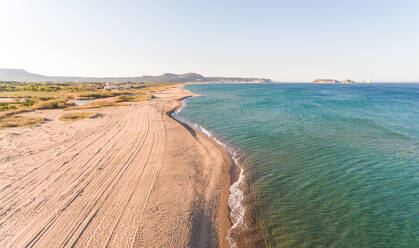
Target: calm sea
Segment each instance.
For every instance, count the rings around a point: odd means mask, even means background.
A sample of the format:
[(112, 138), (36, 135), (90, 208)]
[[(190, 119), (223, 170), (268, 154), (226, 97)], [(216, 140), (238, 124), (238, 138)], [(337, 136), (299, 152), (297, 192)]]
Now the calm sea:
[[(273, 247), (419, 247), (419, 84), (368, 84), (340, 85), (294, 84), (210, 84), (204, 85), (187, 85), (186, 88), (202, 96), (185, 100), (185, 106), (177, 115), (209, 131), (222, 142), (239, 151), (244, 169), (244, 175), (250, 178), (255, 197), (254, 201), (242, 202), (247, 211), (254, 210), (261, 223), (257, 228), (264, 232), (263, 242)], [(236, 243), (253, 243), (235, 235)], [(251, 227), (245, 223), (239, 223), (243, 229)]]

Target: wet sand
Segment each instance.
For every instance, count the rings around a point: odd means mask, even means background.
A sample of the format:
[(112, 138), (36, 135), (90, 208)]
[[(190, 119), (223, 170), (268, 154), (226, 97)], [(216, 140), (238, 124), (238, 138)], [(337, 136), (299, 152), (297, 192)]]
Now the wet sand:
[(227, 234), (230, 223), (227, 203), (229, 194), (231, 160), (220, 146), (205, 136), (179, 123), (168, 114), (181, 104), (179, 99), (188, 96), (190, 92), (178, 87), (159, 93), (155, 93), (155, 98), (146, 102), (126, 103), (122, 106), (97, 109), (103, 116), (69, 123), (57, 120), (63, 110), (47, 110), (30, 113), (25, 115), (46, 117), (50, 120), (37, 126), (5, 129), (0, 131), (0, 247), (228, 247)]

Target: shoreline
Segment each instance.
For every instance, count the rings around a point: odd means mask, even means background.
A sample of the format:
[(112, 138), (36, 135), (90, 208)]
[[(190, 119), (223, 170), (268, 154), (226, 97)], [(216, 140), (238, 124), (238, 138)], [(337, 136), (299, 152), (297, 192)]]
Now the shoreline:
[[(245, 220), (248, 210), (246, 210), (245, 199), (251, 196), (246, 195), (245, 191), (247, 180), (245, 176), (243, 165), (241, 165), (239, 151), (232, 148), (222, 142), (208, 130), (196, 124), (177, 116), (178, 113), (183, 110), (185, 104), (184, 100), (200, 95), (194, 94), (187, 90), (191, 95), (180, 99), (182, 104), (170, 112), (170, 116), (176, 120), (187, 129), (192, 129), (197, 131), (215, 143), (226, 152), (231, 162), (230, 171), (230, 183), (228, 188), (229, 192), (228, 199), (228, 207), (230, 224), (227, 235), (225, 237), (229, 243), (229, 247), (234, 248), (238, 247), (238, 242), (234, 236), (240, 236), (240, 230), (247, 229), (247, 224)], [(181, 89), (184, 89), (183, 85)]]
[[(229, 190), (228, 197), (227, 206), (229, 214), (229, 220), (230, 224), (226, 236), (224, 231), (220, 232), (224, 234), (224, 235), (218, 238), (221, 239), (226, 239), (229, 243), (229, 247), (233, 248), (237, 248), (237, 242), (232, 238), (232, 233), (237, 226), (244, 224), (243, 220), (245, 208), (241, 204), (243, 200), (243, 196), (244, 192), (240, 191), (239, 187), (242, 182), (243, 184), (244, 176), (244, 170), (238, 162), (237, 154), (227, 147), (228, 146), (220, 141), (207, 130), (182, 118), (176, 116), (183, 108), (185, 105), (184, 100), (188, 98), (199, 96), (191, 93), (191, 95), (178, 99), (181, 101), (181, 105), (172, 110), (167, 114), (177, 121), (187, 129), (196, 131), (214, 143), (227, 154), (231, 162), (229, 173), (230, 176), (229, 181), (230, 181), (228, 189)], [(221, 208), (225, 208), (225, 206), (221, 206)], [(220, 204), (225, 205), (224, 202)], [(241, 199), (237, 199), (238, 196)], [(238, 210), (241, 213), (237, 213)], [(236, 216), (237, 214), (242, 216)], [(239, 202), (235, 201), (239, 200)], [(190, 92), (189, 90), (186, 91)]]
[(50, 120), (39, 125), (0, 130), (0, 194), (0, 217), (1, 227), (0, 246), (26, 246), (44, 247), (52, 242), (66, 247), (119, 246), (201, 247), (230, 247), (226, 238), (230, 224), (228, 203), (231, 161), (227, 153), (219, 144), (202, 134), (186, 128), (170, 116), (170, 112), (179, 107), (188, 92), (177, 86), (162, 92), (156, 92), (151, 100), (98, 109), (103, 116), (64, 124), (58, 120), (63, 110), (42, 110), (24, 114), (29, 116), (44, 116)]
[[(201, 96), (193, 93), (188, 90), (184, 89), (184, 84), (180, 86), (183, 91), (189, 92), (187, 96), (179, 98), (179, 105), (167, 112), (168, 116), (177, 122), (190, 132), (195, 132), (194, 136), (199, 137), (206, 139), (215, 145), (220, 151), (223, 155), (224, 159), (231, 162), (225, 165), (228, 167), (228, 177), (225, 177), (224, 181), (229, 181), (228, 187), (220, 188), (221, 197), (219, 201), (218, 211), (219, 213), (219, 219), (216, 223), (218, 227), (218, 237), (219, 247), (238, 247), (236, 246), (232, 246), (230, 234), (230, 230), (232, 226), (230, 215), (231, 211), (229, 204), (230, 197), (231, 195), (230, 188), (233, 183), (234, 173), (234, 167), (238, 166), (232, 156), (230, 150), (226, 149), (226, 145), (215, 138), (213, 138), (195, 125), (186, 120), (182, 118), (177, 117), (176, 114), (182, 110), (185, 105), (184, 100), (189, 98)], [(228, 212), (227, 219), (225, 217)]]
[[(197, 131), (220, 146), (228, 155), (231, 161), (230, 180), (228, 203), (229, 217), (231, 224), (228, 230), (228, 234), (226, 237), (229, 242), (229, 247), (235, 248), (258, 247), (270, 247), (269, 235), (266, 231), (262, 220), (257, 211), (259, 205), (256, 194), (252, 177), (245, 172), (246, 164), (245, 160), (246, 156), (238, 149), (230, 146), (223, 142), (210, 131), (196, 124), (175, 115), (184, 109), (186, 103), (183, 101), (189, 98), (200, 96), (189, 91), (191, 95), (181, 99), (182, 104), (171, 113), (171, 116), (187, 128), (192, 129)], [(195, 83), (187, 83), (182, 86), (189, 84)]]
[(244, 199), (244, 193), (240, 189), (241, 184), (244, 182), (244, 170), (239, 163), (240, 157), (237, 157), (237, 153), (233, 152), (231, 148), (230, 150), (227, 145), (218, 140), (214, 135), (207, 130), (182, 118), (175, 116), (182, 110), (185, 105), (183, 101), (185, 99), (197, 96), (198, 95), (192, 95), (180, 99), (182, 102), (182, 104), (169, 113), (171, 117), (177, 121), (187, 129), (196, 131), (205, 137), (213, 142), (223, 150), (228, 156), (231, 162), (230, 171), (229, 173), (230, 177), (230, 183), (228, 189), (229, 190), (227, 206), (229, 213), (229, 217), (230, 225), (228, 229), (227, 235), (223, 237), (229, 241), (229, 247), (233, 248), (237, 248), (237, 242), (232, 238), (232, 233), (239, 225), (243, 225), (243, 222), (245, 207), (241, 204)]

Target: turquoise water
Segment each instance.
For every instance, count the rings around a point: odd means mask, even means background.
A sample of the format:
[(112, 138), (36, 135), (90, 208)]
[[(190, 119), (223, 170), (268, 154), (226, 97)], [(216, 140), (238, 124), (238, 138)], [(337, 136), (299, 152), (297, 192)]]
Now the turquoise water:
[(263, 221), (269, 244), (274, 247), (419, 247), (419, 84), (324, 85), (310, 84), (214, 84), (210, 85), (187, 85), (187, 89), (202, 96), (185, 100), (185, 107), (178, 115), (209, 130), (229, 146), (238, 148), (245, 157), (245, 174), (252, 177), (258, 204), (256, 211)]

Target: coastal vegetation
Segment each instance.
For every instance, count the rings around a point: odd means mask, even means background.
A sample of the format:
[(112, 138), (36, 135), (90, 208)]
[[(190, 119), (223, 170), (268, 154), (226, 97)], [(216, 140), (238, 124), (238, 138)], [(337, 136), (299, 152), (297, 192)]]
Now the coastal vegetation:
[(78, 106), (65, 109), (66, 110), (87, 109), (92, 109), (106, 107), (115, 106), (119, 103), (124, 102), (129, 102), (144, 101), (152, 98), (152, 95), (150, 94), (140, 92), (136, 94), (126, 94), (120, 95), (116, 97), (110, 97), (96, 100), (86, 104), (82, 106)]
[(91, 112), (75, 112), (73, 113), (68, 113), (64, 114), (59, 117), (59, 120), (64, 121), (75, 121), (84, 119), (89, 118), (95, 118), (101, 115), (99, 113)]
[(118, 96), (118, 99), (121, 101), (142, 101), (147, 100), (152, 98), (152, 95), (147, 93), (139, 93), (135, 95), (122, 95)]
[(120, 101), (118, 97), (111, 97), (109, 98), (99, 99), (86, 104), (81, 106), (77, 106), (65, 109), (63, 110), (70, 111), (68, 110), (87, 109), (92, 109), (97, 108), (108, 107), (116, 105)]
[(63, 108), (69, 105), (73, 105), (70, 103), (66, 103), (68, 102), (62, 99), (52, 99), (54, 100), (40, 101), (37, 102), (31, 107), (35, 110), (40, 109), (52, 109)]
[[(0, 82), (0, 122), (5, 123), (3, 127), (22, 126), (21, 123), (27, 123), (21, 117), (17, 118), (8, 118), (18, 114), (37, 110), (54, 109), (74, 110), (81, 109), (92, 109), (113, 106), (115, 106), (122, 102), (135, 102), (148, 100), (152, 98), (152, 93), (164, 90), (173, 86), (175, 83), (134, 83), (130, 84), (131, 88), (123, 89), (104, 89), (105, 83), (54, 83), (46, 82), (42, 83), (24, 82)], [(73, 100), (94, 100), (82, 106), (75, 106)], [(28, 123), (35, 120), (31, 119)]]
[(43, 100), (39, 100), (31, 99), (29, 100), (25, 100), (25, 102), (16, 104), (14, 103), (10, 103), (4, 102), (0, 103), (0, 120), (9, 116), (12, 116), (16, 114), (34, 111), (34, 110), (47, 109), (54, 109), (63, 108), (74, 105), (75, 104), (61, 99)]
[(2, 118), (0, 118), (0, 129), (12, 127), (17, 127), (33, 125), (43, 122), (47, 119), (44, 118), (34, 117), (18, 116), (16, 115), (14, 116), (10, 116)]

